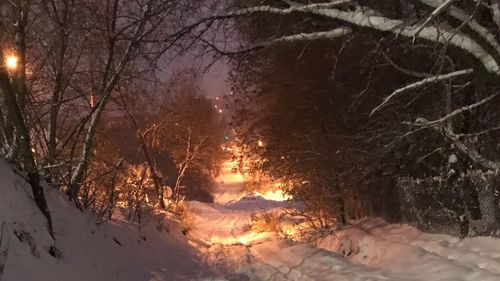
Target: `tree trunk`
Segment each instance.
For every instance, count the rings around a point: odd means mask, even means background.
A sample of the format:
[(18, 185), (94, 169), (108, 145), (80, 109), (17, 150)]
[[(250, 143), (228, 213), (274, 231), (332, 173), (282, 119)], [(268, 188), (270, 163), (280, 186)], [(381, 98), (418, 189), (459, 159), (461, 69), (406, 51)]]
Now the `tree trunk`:
[(89, 127), (85, 136), (83, 147), (81, 153), (80, 158), (77, 165), (73, 171), (70, 180), (66, 193), (70, 201), (74, 201), (78, 207), (78, 202), (77, 198), (80, 188), (83, 183), (89, 164), (91, 160), (91, 151), (94, 143), (97, 126), (105, 106), (106, 102), (110, 95), (107, 95), (98, 103), (97, 108), (93, 114), (91, 118)]
[(337, 201), (339, 208), (338, 220), (340, 221), (341, 225), (341, 226), (345, 226), (347, 223), (346, 212), (345, 205), (345, 201), (339, 193), (337, 196)]
[[(7, 112), (7, 119), (14, 129), (16, 140), (17, 138), (16, 144), (19, 148), (19, 153), (16, 158), (28, 175), (28, 180), (31, 186), (35, 202), (38, 207), (47, 220), (49, 231), (52, 235), (52, 220), (42, 186), (40, 184), (40, 179), (32, 150), (29, 132), (17, 101), (15, 92), (10, 82), (8, 74), (3, 68), (0, 68), (0, 87), (4, 96)], [(3, 61), (3, 53), (0, 53), (0, 60)]]
[(464, 192), (463, 187), (456, 187), (459, 188), (458, 195), (458, 200), (456, 208), (457, 217), (459, 225), (460, 231), (460, 238), (463, 239), (467, 237), (470, 233), (471, 227), (471, 218), (469, 209), (465, 200)]
[(123, 96), (120, 96), (122, 102), (127, 114), (132, 122), (136, 130), (136, 134), (138, 138), (140, 146), (145, 158), (152, 176), (153, 177), (153, 181), (157, 190), (159, 203), (161, 208), (165, 209), (166, 205), (164, 199), (164, 191), (163, 184), (159, 177), (154, 164), (150, 155), (148, 147), (144, 136), (141, 132), (139, 125), (135, 117), (129, 109), (127, 104)]

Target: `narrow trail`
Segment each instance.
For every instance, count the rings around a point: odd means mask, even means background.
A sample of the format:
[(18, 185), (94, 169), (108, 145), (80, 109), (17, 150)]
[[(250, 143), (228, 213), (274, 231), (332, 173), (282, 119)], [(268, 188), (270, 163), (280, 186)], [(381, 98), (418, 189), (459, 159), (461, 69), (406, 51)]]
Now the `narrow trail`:
[(215, 193), (215, 203), (190, 202), (189, 206), (193, 227), (190, 233), (190, 238), (205, 255), (207, 263), (222, 275), (221, 280), (264, 280), (268, 281), (283, 280), (297, 280), (375, 281), (462, 280), (500, 281), (500, 241), (489, 238), (477, 238), (462, 240), (444, 235), (434, 235), (422, 233), (414, 228), (403, 225), (389, 225), (376, 220), (362, 222), (341, 232), (318, 241), (317, 246), (285, 239), (273, 233), (258, 233), (251, 230), (252, 215), (295, 207), (279, 194), (250, 194), (243, 189), (246, 179), (243, 175), (232, 173), (233, 163), (229, 161), (224, 164)]

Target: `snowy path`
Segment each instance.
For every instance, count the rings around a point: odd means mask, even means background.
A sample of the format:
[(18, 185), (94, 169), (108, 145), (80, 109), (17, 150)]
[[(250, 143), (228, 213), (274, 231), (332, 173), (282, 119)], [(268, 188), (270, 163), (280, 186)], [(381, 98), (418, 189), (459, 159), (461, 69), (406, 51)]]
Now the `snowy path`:
[(190, 233), (192, 240), (197, 242), (199, 248), (204, 248), (209, 263), (226, 271), (226, 280), (309, 280), (370, 281), (386, 280), (401, 281), (431, 280), (496, 281), (500, 280), (500, 241), (492, 238), (477, 238), (462, 240), (444, 235), (425, 234), (411, 227), (402, 225), (388, 225), (376, 220), (367, 221), (321, 240), (316, 246), (284, 239), (270, 233), (256, 233), (251, 231), (251, 217), (253, 213), (259, 213), (293, 207), (287, 202), (270, 200), (257, 196), (245, 196), (243, 176), (231, 173), (231, 163), (227, 162), (224, 167), (215, 196), (215, 203), (211, 204), (196, 202), (190, 202), (189, 206), (195, 228)]
[(461, 240), (450, 236), (426, 234), (406, 225), (390, 225), (374, 219), (367, 220), (315, 242), (315, 245), (287, 240), (272, 233), (257, 233), (252, 230), (252, 214), (297, 207), (285, 201), (268, 200), (283, 197), (279, 194), (270, 194), (249, 196), (244, 190), (245, 177), (231, 173), (231, 162), (226, 163), (215, 197), (216, 202), (211, 204), (196, 202), (189, 202), (191, 224), (194, 228), (189, 231), (190, 241), (186, 241), (183, 225), (160, 214), (138, 229), (136, 224), (124, 220), (116, 219), (97, 226), (94, 217), (88, 213), (81, 213), (56, 190), (48, 188), (47, 195), (55, 226), (56, 248), (61, 252), (56, 259), (47, 252), (55, 243), (47, 233), (44, 219), (29, 196), (29, 186), (5, 163), (0, 160), (0, 185), (5, 191), (0, 198), (0, 270), (0, 279), (4, 281), (59, 280), (92, 281), (176, 281), (226, 280), (231, 281), (283, 281), (287, 280), (314, 281), (328, 280), (343, 281), (425, 281), (429, 280), (452, 281), (500, 281), (500, 240), (484, 237)]

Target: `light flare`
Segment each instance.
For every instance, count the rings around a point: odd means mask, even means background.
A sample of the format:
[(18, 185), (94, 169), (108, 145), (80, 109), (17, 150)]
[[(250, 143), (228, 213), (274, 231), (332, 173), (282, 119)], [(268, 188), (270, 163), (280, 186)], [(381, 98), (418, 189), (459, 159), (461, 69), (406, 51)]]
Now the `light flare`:
[(267, 200), (272, 201), (287, 201), (292, 199), (293, 198), (292, 196), (287, 194), (282, 190), (268, 190), (268, 191), (261, 193), (262, 192), (257, 192), (259, 196), (260, 196)]
[(5, 59), (5, 65), (7, 69), (12, 71), (17, 69), (18, 67), (18, 62), (19, 60), (17, 56), (13, 55), (8, 55)]

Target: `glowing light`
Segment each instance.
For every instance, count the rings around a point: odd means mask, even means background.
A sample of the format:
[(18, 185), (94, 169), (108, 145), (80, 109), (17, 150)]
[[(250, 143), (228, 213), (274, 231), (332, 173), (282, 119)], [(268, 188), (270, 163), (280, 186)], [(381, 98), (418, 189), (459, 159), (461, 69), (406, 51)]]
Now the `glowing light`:
[(263, 147), (264, 145), (263, 141), (261, 140), (260, 139), (257, 143), (257, 144), (259, 147)]
[(274, 201), (284, 201), (291, 200), (293, 197), (290, 195), (285, 194), (285, 192), (281, 190), (270, 190), (264, 193), (258, 193), (260, 196), (267, 200)]
[(218, 112), (221, 113), (223, 112), (222, 109), (219, 109)]
[(7, 68), (7, 69), (12, 70), (16, 70), (18, 66), (18, 64), (19, 58), (14, 55), (8, 55), (5, 60), (5, 64)]
[(294, 239), (299, 237), (300, 233), (296, 228), (296, 225), (292, 224), (293, 225), (287, 224), (286, 224), (281, 227), (281, 231), (284, 235), (285, 237), (289, 239)]

